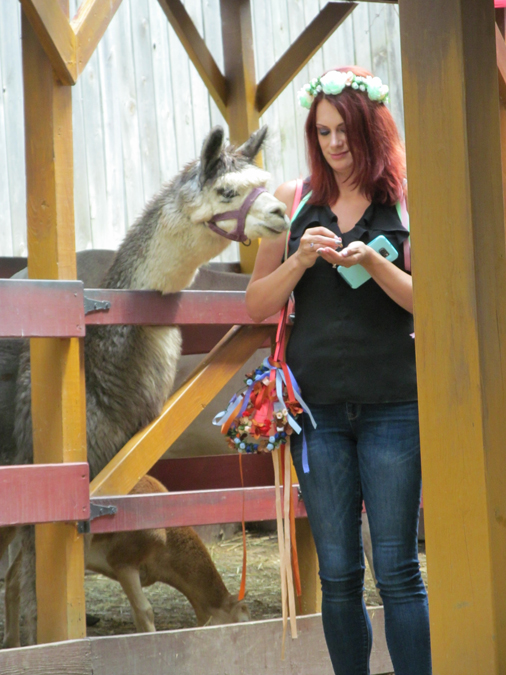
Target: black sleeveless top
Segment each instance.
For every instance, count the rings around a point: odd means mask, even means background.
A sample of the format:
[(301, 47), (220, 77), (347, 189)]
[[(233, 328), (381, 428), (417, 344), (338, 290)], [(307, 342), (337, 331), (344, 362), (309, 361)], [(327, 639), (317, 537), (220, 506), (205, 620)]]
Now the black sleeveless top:
[[(414, 330), (412, 314), (400, 307), (371, 279), (353, 290), (331, 265), (319, 257), (314, 265), (306, 271), (294, 289), (295, 303), (295, 319), (287, 349), (286, 359), (301, 389), (302, 395), (308, 404), (326, 404), (342, 402), (367, 403), (399, 402), (417, 400), (414, 340), (411, 336)], [(368, 243), (382, 234), (394, 245), (399, 254), (394, 264), (405, 271), (403, 245), (408, 234), (401, 224), (396, 208), (372, 203), (352, 230), (343, 234), (339, 229), (336, 216), (328, 206), (321, 207), (306, 204), (292, 224), (288, 252), (291, 256), (298, 248), (301, 237), (306, 229), (320, 225), (326, 227), (342, 238), (344, 248), (356, 239)]]

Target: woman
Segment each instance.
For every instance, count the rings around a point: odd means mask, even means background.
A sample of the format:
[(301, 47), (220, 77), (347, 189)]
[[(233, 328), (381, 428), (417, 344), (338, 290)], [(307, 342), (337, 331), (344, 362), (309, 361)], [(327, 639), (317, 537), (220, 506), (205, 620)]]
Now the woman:
[[(328, 72), (299, 91), (299, 100), (309, 111), (306, 126), (306, 141), (311, 174), (307, 188), (312, 193), (292, 223), (287, 259), (283, 262), (284, 238), (262, 241), (246, 297), (248, 312), (258, 322), (281, 309), (294, 291), (296, 315), (286, 357), (317, 424), (316, 430), (304, 414), (303, 427), (307, 445), (306, 457), (301, 436), (292, 435), (292, 454), (317, 549), (323, 594), (322, 613), (325, 636), (336, 675), (367, 675), (372, 641), (371, 627), (363, 598), (364, 558), (360, 531), (362, 499), (369, 516), (376, 576), (385, 609), (386, 637), (396, 675), (430, 675), (431, 669), (427, 596), (418, 565), (417, 536), (421, 479), (412, 306), (412, 280), (407, 270), (403, 244), (408, 235), (397, 214), (396, 204), (402, 198), (405, 175), (404, 153), (393, 118), (384, 103), (388, 88), (362, 68), (348, 67)], [(353, 289), (341, 275), (342, 270), (360, 264), (372, 278)], [(399, 255), (390, 262), (368, 244), (383, 234)], [(281, 185), (275, 193), (291, 213), (296, 187), (295, 181)]]

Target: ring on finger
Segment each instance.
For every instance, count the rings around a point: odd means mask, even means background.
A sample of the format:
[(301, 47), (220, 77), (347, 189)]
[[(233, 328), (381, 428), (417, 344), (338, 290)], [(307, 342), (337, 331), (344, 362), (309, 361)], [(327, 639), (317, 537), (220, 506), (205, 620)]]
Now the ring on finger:
[(310, 247), (313, 248), (314, 246), (314, 242), (310, 242)]

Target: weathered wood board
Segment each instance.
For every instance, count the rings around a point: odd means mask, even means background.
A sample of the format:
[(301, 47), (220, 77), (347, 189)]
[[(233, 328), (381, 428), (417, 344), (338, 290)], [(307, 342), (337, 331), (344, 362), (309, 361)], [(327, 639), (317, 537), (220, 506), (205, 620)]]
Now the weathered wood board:
[[(222, 626), (144, 634), (85, 639), (34, 647), (0, 651), (0, 672), (4, 675), (103, 675), (193, 675), (203, 673), (209, 675), (332, 675), (333, 671), (326, 647), (321, 624), (321, 614), (297, 618), (299, 637), (293, 641), (287, 636), (284, 661), (281, 657), (282, 624), (280, 619)], [(368, 609), (375, 635), (371, 663), (371, 675), (382, 675), (392, 672), (392, 666), (386, 647), (383, 625), (383, 607)]]

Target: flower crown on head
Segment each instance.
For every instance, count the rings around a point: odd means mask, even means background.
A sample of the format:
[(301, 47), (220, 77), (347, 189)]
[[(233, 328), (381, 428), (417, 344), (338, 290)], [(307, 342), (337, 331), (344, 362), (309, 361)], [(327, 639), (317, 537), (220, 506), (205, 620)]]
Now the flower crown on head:
[(321, 77), (315, 78), (305, 85), (298, 91), (298, 100), (300, 105), (305, 108), (310, 109), (315, 97), (319, 93), (338, 95), (343, 91), (345, 87), (350, 87), (355, 90), (359, 91), (366, 92), (370, 100), (380, 102), (388, 101), (388, 97), (389, 87), (383, 83), (379, 77), (366, 76), (366, 77), (355, 75), (352, 71), (345, 72), (332, 70)]

